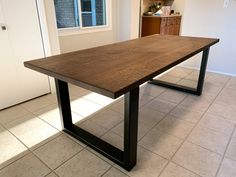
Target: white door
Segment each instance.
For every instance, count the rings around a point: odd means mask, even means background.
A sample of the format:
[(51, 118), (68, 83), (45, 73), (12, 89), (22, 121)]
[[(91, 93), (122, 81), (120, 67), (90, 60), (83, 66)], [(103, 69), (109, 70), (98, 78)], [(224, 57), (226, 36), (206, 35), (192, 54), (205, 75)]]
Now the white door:
[(18, 1), (14, 0), (0, 0), (0, 26), (1, 24), (0, 33), (0, 109), (2, 109), (33, 98), (50, 92), (48, 77), (34, 71), (28, 69), (23, 66), (23, 62), (29, 60), (44, 57), (43, 45), (38, 16), (36, 2), (33, 0), (22, 0)]

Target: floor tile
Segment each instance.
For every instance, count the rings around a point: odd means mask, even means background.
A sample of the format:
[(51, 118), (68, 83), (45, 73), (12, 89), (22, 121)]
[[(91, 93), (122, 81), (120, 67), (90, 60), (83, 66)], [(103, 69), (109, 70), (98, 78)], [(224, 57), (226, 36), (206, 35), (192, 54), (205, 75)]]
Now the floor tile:
[(203, 94), (208, 94), (209, 95), (216, 96), (221, 92), (222, 88), (222, 86), (216, 85), (213, 84), (208, 82), (209, 83), (205, 83), (203, 87)]
[(232, 77), (226, 85), (227, 89), (228, 88), (236, 89), (236, 77)]
[(18, 159), (23, 156), (27, 153), (29, 153), (29, 152), (25, 146), (15, 137), (8, 131), (4, 129), (0, 126), (0, 163), (0, 169), (5, 166), (11, 163), (17, 159)]
[(165, 114), (150, 108), (149, 106), (144, 106), (141, 110), (140, 108), (139, 114), (139, 118), (138, 118), (141, 125), (141, 127), (143, 123), (144, 124), (150, 127), (152, 127), (162, 120), (164, 118)]
[[(140, 110), (139, 114), (138, 127), (138, 140), (139, 140), (153, 127), (160, 121), (164, 118), (165, 114), (159, 112), (155, 110), (151, 109), (147, 106), (144, 107), (144, 108)], [(111, 130), (120, 136), (123, 137), (124, 135), (124, 122), (122, 122), (115, 127)]]
[(186, 79), (184, 79), (180, 80), (177, 84), (182, 85), (180, 86), (184, 86), (192, 88), (197, 88), (197, 81), (190, 80)]
[(34, 99), (31, 100), (21, 104), (19, 105), (21, 106), (27, 110), (31, 112), (33, 112), (41, 109), (51, 105), (54, 104), (56, 104), (46, 98), (46, 96), (44, 96)]
[(119, 113), (123, 115), (124, 115), (124, 99), (120, 99), (115, 102), (110, 106), (109, 105), (109, 109), (110, 109)]
[(90, 91), (77, 86), (72, 84), (68, 84), (69, 88), (70, 95), (72, 95), (72, 97), (77, 97), (75, 96), (79, 97), (82, 97), (87, 95), (91, 93)]
[[(217, 177), (236, 177), (236, 130), (233, 134), (236, 123), (236, 91), (236, 78), (207, 72), (202, 97), (195, 96), (153, 85), (147, 83), (140, 87), (138, 137), (140, 141), (138, 145), (137, 164), (132, 171), (128, 172), (74, 138), (65, 133), (57, 131), (62, 129), (58, 110), (56, 94), (49, 94), (11, 108), (0, 111), (0, 177), (25, 177), (29, 176), (58, 177), (90, 176), (139, 177), (201, 177), (215, 177), (217, 170), (219, 170)], [(117, 147), (123, 150), (124, 114), (124, 96), (114, 100), (73, 85), (69, 84), (73, 122), (77, 125)], [(186, 69), (182, 67), (177, 67), (169, 73), (155, 78), (174, 83), (181, 82), (186, 85), (195, 86), (199, 71)], [(220, 168), (223, 152), (227, 152)], [(30, 147), (34, 155), (26, 148)], [(167, 166), (168, 158), (172, 161)], [(196, 126), (194, 130), (191, 129)]]
[(80, 145), (85, 148), (86, 146), (87, 148), (87, 145), (83, 143), (74, 137), (73, 137), (67, 133), (62, 131), (61, 134), (65, 135), (66, 136), (72, 140)]
[[(135, 167), (129, 172), (125, 171), (122, 168), (121, 170), (131, 177), (157, 177), (161, 172), (167, 163), (167, 160), (155, 154), (148, 151), (143, 148), (139, 147), (138, 149), (137, 156), (137, 163)], [(119, 169), (121, 168), (119, 167), (118, 167)]]
[(225, 75), (214, 73), (208, 73), (209, 77), (205, 80), (208, 82), (212, 83), (216, 85), (225, 85), (230, 79), (230, 77)]
[(55, 136), (58, 134), (58, 130), (57, 130), (43, 121), (31, 114), (28, 114), (28, 115), (7, 124), (6, 127), (19, 139), (29, 148), (35, 148), (41, 144), (42, 142), (46, 141), (51, 137)]
[(44, 177), (58, 177), (55, 173), (51, 173), (48, 175)]
[[(144, 123), (141, 122), (143, 121), (139, 121), (138, 128), (138, 140), (140, 140), (154, 125), (150, 126), (148, 123), (148, 125)], [(124, 122), (121, 122), (121, 123), (114, 127), (111, 131), (115, 133), (121, 137), (124, 137)]]
[(182, 120), (188, 121), (189, 122), (195, 124), (200, 120), (203, 114), (204, 113), (197, 110), (194, 109), (194, 110), (186, 108), (181, 106), (178, 106), (170, 112), (170, 115), (174, 116), (179, 119)]
[(57, 98), (57, 97), (56, 93), (52, 93), (54, 94), (49, 94), (44, 97), (47, 99), (51, 102), (55, 104), (57, 104), (58, 103)]
[(85, 148), (90, 152), (94, 154), (98, 157), (106, 162), (112, 166), (115, 164), (114, 162), (104, 156), (98, 152), (94, 150), (88, 146)]
[(146, 105), (153, 109), (163, 113), (167, 113), (171, 111), (176, 105), (177, 104), (173, 103), (163, 100), (159, 99), (155, 99), (153, 100), (149, 103)]
[(35, 150), (34, 153), (45, 163), (52, 169), (54, 169), (70, 158), (83, 149), (84, 148), (66, 136), (62, 134), (62, 135), (59, 136), (55, 138), (55, 139), (44, 145)]
[(43, 177), (48, 174), (50, 173), (50, 171), (48, 167), (47, 167), (38, 159), (31, 153), (27, 155), (13, 163), (0, 171), (0, 177)]
[(205, 114), (199, 123), (198, 126), (207, 128), (217, 131), (221, 133), (223, 133), (227, 135), (231, 135), (231, 133), (232, 133), (234, 129), (235, 123), (231, 121), (229, 121), (218, 116), (213, 115), (209, 114)]
[(101, 177), (129, 177), (124, 173), (123, 173), (117, 169), (113, 167), (109, 170), (109, 171), (105, 173), (106, 174)]
[(213, 97), (208, 95), (204, 95), (203, 97), (203, 95), (199, 97), (199, 96), (190, 95), (186, 97), (180, 104), (180, 105), (189, 109), (190, 109), (202, 112), (206, 111), (213, 101)]
[(236, 130), (235, 128), (233, 135), (233, 137), (236, 137)]
[[(59, 130), (62, 130), (62, 124), (59, 112), (58, 106), (56, 105), (51, 105), (38, 111), (33, 112), (36, 116), (42, 119), (51, 125)], [(83, 117), (73, 112), (72, 113), (72, 117), (73, 123), (79, 122), (79, 121), (83, 120)]]
[(100, 176), (104, 174), (110, 167), (110, 165), (106, 162), (102, 160), (95, 155), (88, 151), (88, 150), (85, 149), (64, 164), (54, 171), (61, 177), (79, 177), (77, 176), (85, 177)]
[(139, 107), (142, 107), (143, 106), (149, 102), (154, 99), (154, 97), (147, 95), (140, 95), (139, 98)]
[(167, 167), (166, 167), (164, 171), (160, 176), (161, 177), (200, 177), (200, 176), (189, 171), (173, 163), (169, 163)]
[(215, 102), (217, 104), (221, 104), (229, 106), (229, 105), (232, 106), (236, 105), (236, 96), (235, 89), (228, 88), (224, 88), (216, 99)]
[(159, 155), (168, 159), (170, 159), (182, 144), (182, 140), (176, 137), (162, 132), (156, 129), (152, 129), (148, 134), (143, 137), (139, 143), (139, 145), (140, 145), (153, 152)]
[(85, 99), (80, 98), (77, 100), (72, 101), (71, 106), (72, 111), (79, 114), (80, 115), (84, 117), (86, 117), (93, 114), (98, 111), (102, 109), (102, 106), (92, 102)]
[(170, 116), (165, 117), (159, 124), (154, 127), (154, 129), (159, 130), (166, 133), (170, 134), (182, 139), (185, 139), (193, 128), (193, 124), (190, 123), (182, 120), (179, 120), (174, 117), (169, 115)]
[(196, 127), (188, 138), (188, 141), (210, 150), (220, 154), (223, 155), (226, 149), (230, 136), (228, 135), (223, 134), (216, 131), (211, 130), (206, 128), (201, 128), (197, 127), (197, 129)]
[(124, 148), (124, 138), (121, 137), (114, 133), (110, 131), (108, 132), (100, 138), (104, 139), (103, 140), (112, 145), (118, 148), (119, 149), (123, 150)]
[(194, 71), (192, 69), (181, 67), (177, 66), (179, 67), (176, 67), (172, 70), (167, 73), (168, 75), (176, 77), (183, 78), (192, 73)]
[(170, 83), (176, 83), (180, 81), (181, 79), (181, 78), (173, 76), (171, 76), (166, 74), (164, 75), (163, 75), (159, 77), (157, 77), (158, 80)]
[[(124, 115), (124, 100), (123, 98), (119, 100), (110, 106), (109, 105), (109, 109), (113, 110), (123, 115)], [(155, 98), (153, 97), (148, 95), (142, 94), (144, 95), (140, 94), (139, 99), (139, 108), (143, 107), (144, 106), (149, 102)]]
[(89, 119), (85, 121), (80, 124), (75, 124), (79, 127), (98, 137), (100, 137), (106, 133), (109, 130), (95, 123), (90, 119)]
[(140, 89), (140, 94), (143, 95), (148, 95), (154, 97), (155, 97), (159, 95), (165, 91), (166, 90), (165, 88), (150, 84), (147, 84), (143, 85)]
[(224, 158), (224, 159), (218, 174), (217, 177), (235, 177), (236, 175), (236, 161), (234, 161), (230, 159)]
[(7, 109), (1, 110), (0, 113), (0, 124), (1, 122), (4, 126), (7, 122), (8, 123), (15, 120), (20, 117), (25, 116), (23, 115), (29, 114), (29, 112), (25, 110), (22, 106), (16, 105), (18, 106), (11, 107)]
[(208, 111), (209, 113), (222, 117), (226, 119), (231, 120), (236, 122), (236, 110), (235, 112), (236, 106), (233, 106), (222, 104), (213, 103), (210, 107)]
[(103, 106), (106, 106), (110, 104), (115, 101), (115, 100), (105, 96), (92, 92), (93, 93), (88, 94), (84, 96), (83, 97), (83, 98), (96, 103)]
[(187, 95), (186, 93), (185, 95), (185, 93), (172, 90), (168, 90), (166, 91), (159, 96), (158, 96), (160, 99), (175, 103), (177, 104), (181, 102)]
[(108, 129), (108, 130), (112, 128), (118, 124), (124, 119), (121, 114), (118, 113), (109, 109), (107, 109), (105, 110), (101, 112), (100, 112), (91, 118), (91, 122), (92, 121), (106, 129)]
[(185, 79), (194, 81), (198, 81), (199, 77), (199, 70), (193, 70), (193, 72), (189, 74), (185, 77)]
[(200, 176), (209, 177), (214, 177), (220, 164), (221, 159), (222, 157), (212, 152), (202, 148), (196, 145), (194, 145), (190, 143), (184, 143), (184, 144), (180, 149), (175, 155), (173, 159), (174, 162), (200, 175)]
[(232, 137), (231, 141), (227, 149), (225, 156), (236, 161), (236, 137)]

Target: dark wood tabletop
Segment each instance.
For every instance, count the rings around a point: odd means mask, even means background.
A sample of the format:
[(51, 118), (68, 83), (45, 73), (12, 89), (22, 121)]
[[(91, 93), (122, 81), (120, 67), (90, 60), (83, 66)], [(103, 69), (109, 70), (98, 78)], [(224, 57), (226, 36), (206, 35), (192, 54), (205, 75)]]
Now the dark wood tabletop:
[(218, 42), (219, 39), (189, 37), (154, 35), (148, 37), (132, 40), (114, 44), (78, 51), (54, 56), (25, 62), (24, 65), (29, 68), (53, 77), (79, 86), (115, 99), (145, 82), (151, 79), (157, 75), (186, 60), (192, 56), (208, 48)]

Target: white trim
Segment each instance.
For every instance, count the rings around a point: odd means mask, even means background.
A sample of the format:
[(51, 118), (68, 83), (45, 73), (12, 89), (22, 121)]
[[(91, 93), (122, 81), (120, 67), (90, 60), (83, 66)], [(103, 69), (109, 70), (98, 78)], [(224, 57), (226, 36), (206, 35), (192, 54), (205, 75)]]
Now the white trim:
[[(214, 70), (208, 69), (205, 71), (219, 74), (223, 74), (224, 75), (236, 77), (236, 74), (222, 72)], [(197, 67), (187, 66), (180, 66), (183, 67), (191, 69), (199, 70), (201, 69)]]
[[(106, 25), (99, 26), (83, 27), (82, 26), (82, 18), (80, 14), (80, 26), (78, 27), (66, 28), (58, 29), (58, 36), (66, 36), (79, 34), (94, 33), (99, 32), (108, 31), (112, 30), (112, 0), (106, 0), (106, 14), (105, 12), (106, 18)], [(78, 0), (79, 9), (81, 12), (81, 5), (80, 0)]]
[[(60, 49), (59, 40), (58, 38), (56, 22), (55, 11), (51, 11), (51, 9), (54, 10), (54, 1), (52, 0), (35, 0), (37, 1), (39, 17), (42, 33), (44, 46), (45, 48), (45, 53), (46, 57), (49, 56), (53, 55), (60, 54)], [(51, 92), (51, 93), (55, 93), (56, 92), (54, 79), (50, 77), (49, 76), (49, 81)], [(48, 26), (49, 21), (53, 21), (54, 22), (50, 22), (50, 26)], [(50, 17), (50, 19), (47, 18), (47, 15)], [(46, 12), (47, 11), (47, 13), (49, 13), (50, 14), (46, 14)], [(50, 12), (48, 10), (49, 10), (50, 8)]]
[(45, 53), (45, 57), (50, 56), (51, 56), (51, 50), (49, 36), (47, 24), (45, 10), (44, 6), (44, 2), (41, 0), (36, 0), (37, 4), (39, 18), (41, 31), (42, 31), (42, 36)]
[(99, 32), (108, 31), (112, 30), (112, 27), (110, 26), (98, 26), (94, 27), (78, 28), (80, 27), (76, 28), (74, 28), (60, 29), (58, 31), (58, 35), (61, 36), (65, 36), (72, 35), (81, 34), (92, 33)]

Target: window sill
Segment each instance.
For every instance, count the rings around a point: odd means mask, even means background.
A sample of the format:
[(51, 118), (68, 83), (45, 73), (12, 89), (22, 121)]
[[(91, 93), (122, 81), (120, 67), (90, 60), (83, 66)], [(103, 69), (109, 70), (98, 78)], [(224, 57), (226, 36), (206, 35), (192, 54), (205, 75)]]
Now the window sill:
[(67, 36), (74, 35), (85, 34), (92, 33), (101, 32), (108, 31), (112, 30), (112, 27), (108, 26), (98, 26), (96, 27), (86, 27), (82, 28), (82, 29), (78, 27), (74, 28), (68, 28), (62, 29), (58, 29), (58, 36)]

